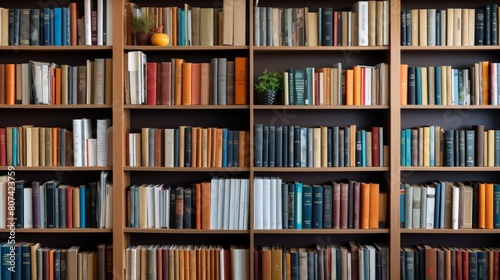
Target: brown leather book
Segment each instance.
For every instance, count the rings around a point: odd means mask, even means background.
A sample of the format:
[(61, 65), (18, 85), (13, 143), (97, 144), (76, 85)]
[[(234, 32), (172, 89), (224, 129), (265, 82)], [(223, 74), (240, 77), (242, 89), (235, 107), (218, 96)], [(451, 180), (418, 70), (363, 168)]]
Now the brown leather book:
[(201, 197), (202, 195), (201, 202), (201, 228), (204, 229), (210, 229), (211, 219), (211, 187), (210, 182), (202, 182), (201, 185)]
[(201, 63), (192, 63), (191, 70), (191, 105), (200, 105), (201, 103)]
[(161, 90), (161, 103), (159, 104), (166, 105), (171, 105), (171, 89), (172, 87), (171, 82), (172, 84), (171, 77), (171, 62), (161, 62), (161, 85), (162, 83)]
[(226, 105), (234, 105), (235, 103), (235, 62), (233, 61), (227, 61), (226, 68)]
[(374, 229), (380, 228), (379, 227), (379, 199), (380, 187), (378, 183), (370, 183), (370, 192), (369, 213), (369, 228)]
[(370, 194), (371, 188), (369, 183), (361, 183), (361, 198), (360, 196), (361, 204), (360, 226), (361, 229), (369, 229), (370, 227)]
[(438, 270), (437, 261), (437, 250), (430, 245), (424, 245), (425, 251), (425, 279), (428, 280), (437, 280), (437, 274)]
[(277, 246), (273, 246), (271, 250), (271, 278), (274, 279), (281, 279), (282, 277), (282, 269), (283, 271), (282, 262), (282, 249)]
[(348, 202), (349, 204), (348, 196), (348, 192), (349, 192), (347, 183), (340, 183), (340, 228), (343, 229), (347, 229), (348, 227)]
[(164, 141), (162, 131), (161, 129), (155, 129), (154, 132), (154, 167), (161, 167), (162, 165), (163, 160), (162, 155), (163, 155), (162, 150), (163, 145), (164, 147)]
[(213, 167), (222, 167), (222, 159), (223, 139), (223, 129), (221, 128), (216, 128), (215, 137), (215, 166)]
[[(181, 105), (181, 104), (185, 105), (182, 98), (183, 96), (183, 87), (182, 89), (183, 81), (183, 69), (182, 64), (184, 63), (184, 59), (181, 59), (177, 58), (176, 60), (175, 58), (174, 73), (174, 82), (173, 80), (174, 86), (174, 105)], [(190, 105), (190, 101), (189, 99), (189, 103)]]
[(210, 63), (201, 63), (200, 76), (200, 104), (203, 105), (209, 105), (210, 103), (210, 70), (211, 66)]
[(245, 132), (243, 131), (239, 131), (238, 134), (238, 142), (239, 140), (238, 147), (238, 167), (243, 167), (245, 166), (246, 148), (247, 143), (246, 142)]
[(191, 87), (192, 75), (192, 63), (188, 62), (184, 62), (182, 65), (182, 100), (181, 104), (184, 105), (192, 105), (192, 91)]
[(104, 85), (105, 90), (104, 91), (104, 104), (111, 105), (112, 103), (112, 97), (113, 71), (113, 62), (111, 58), (106, 58), (105, 61)]
[(248, 104), (248, 58), (244, 57), (236, 57), (235, 59), (234, 72), (235, 70), (234, 79), (235, 79), (234, 86), (234, 104), (239, 105), (244, 105)]
[(264, 280), (271, 280), (272, 278), (272, 256), (271, 247), (265, 246), (262, 249), (262, 261), (261, 259), (262, 264), (261, 279)]
[(147, 87), (146, 104), (149, 105), (154, 105), (156, 104), (157, 92), (156, 88), (157, 80), (157, 63), (155, 62), (147, 62), (146, 71), (146, 82), (147, 84), (146, 89)]

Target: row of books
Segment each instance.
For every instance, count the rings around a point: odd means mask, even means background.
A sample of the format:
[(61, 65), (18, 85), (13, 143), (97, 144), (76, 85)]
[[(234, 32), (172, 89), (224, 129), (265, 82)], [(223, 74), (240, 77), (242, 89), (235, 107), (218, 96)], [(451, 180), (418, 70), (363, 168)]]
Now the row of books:
[(365, 244), (361, 244), (351, 241), (346, 244), (317, 244), (315, 248), (308, 248), (304, 247), (296, 248), (289, 248), (278, 246), (262, 246), (254, 251), (254, 266), (258, 268), (254, 273), (256, 279), (371, 279), (378, 279), (385, 280), (389, 279), (389, 253), (387, 245), (380, 243), (374, 243), (374, 245)]
[(351, 180), (322, 185), (310, 185), (299, 182), (284, 183), (281, 178), (258, 177), (254, 178), (254, 229), (299, 229), (322, 228), (345, 229), (349, 228), (356, 229), (373, 229), (386, 227), (387, 207), (387, 194), (380, 191), (379, 183), (363, 183)]
[(220, 45), (243, 46), (246, 44), (246, 5), (245, 1), (237, 0), (226, 0), (221, 3), (222, 8), (204, 7), (192, 7), (187, 3), (180, 7), (157, 7), (141, 6), (131, 3), (125, 5), (126, 10), (127, 30), (127, 44), (132, 46), (135, 42), (131, 29), (131, 24), (132, 18), (146, 15), (154, 19), (154, 30), (163, 26), (163, 32), (169, 35), (170, 41), (168, 46), (209, 46)]
[[(3, 32), (0, 40), (0, 45), (7, 46), (66, 46), (89, 45), (112, 45), (112, 1), (108, 0), (100, 0), (96, 2), (88, 0), (84, 0), (82, 5), (71, 1), (67, 7), (44, 8), (40, 9), (18, 8), (0, 8), (0, 30)], [(94, 7), (93, 3), (97, 3)]]
[(321, 7), (316, 11), (309, 11), (308, 7), (287, 8), (267, 7), (254, 7), (254, 46), (384, 46), (389, 44), (389, 1), (359, 1), (352, 5), (352, 11), (335, 11), (330, 7)]
[(432, 66), (422, 67), (418, 66), (414, 67), (403, 63), (400, 67), (401, 88), (400, 92), (402, 105), (412, 104), (421, 105), (498, 105), (500, 98), (500, 83), (498, 83), (499, 69), (498, 63), (482, 61), (473, 64), (468, 68), (453, 68), (450, 66)]
[(344, 127), (307, 127), (279, 125), (275, 126), (271, 125), (255, 124), (254, 139), (254, 167), (375, 167), (386, 166), (388, 149), (384, 144), (383, 127), (375, 127), (365, 130), (357, 130), (355, 124)]
[(1, 271), (1, 275), (2, 279), (104, 279), (112, 279), (113, 275), (113, 249), (112, 245), (106, 244), (98, 244), (95, 251), (82, 250), (79, 246), (72, 246), (69, 248), (53, 248), (43, 247), (39, 242), (20, 242), (12, 243), (3, 241), (0, 245), (0, 251), (2, 260)]
[(408, 228), (420, 228), (431, 229), (435, 228), (462, 229), (467, 229), (474, 228), (485, 229), (500, 228), (500, 206), (498, 202), (500, 198), (500, 185), (491, 183), (473, 182), (464, 182), (435, 181), (424, 184), (417, 184), (401, 183), (401, 227)]
[(84, 104), (111, 104), (112, 94), (112, 59), (97, 58), (92, 61), (87, 59), (86, 65), (80, 66), (71, 66), (66, 64), (58, 65), (54, 63), (46, 62), (30, 61), (29, 63), (11, 64), (0, 64), (0, 104), (14, 105), (15, 104), (45, 104), (49, 105)]
[(111, 152), (112, 127), (111, 127), (108, 119), (101, 119), (97, 120), (97, 131), (94, 139), (92, 132), (91, 119), (73, 119), (73, 132), (65, 128), (51, 127), (53, 128), (37, 127), (30, 125), (26, 125), (19, 127), (12, 127), (0, 128), (0, 166), (26, 166), (30, 167), (39, 166), (110, 166), (112, 161)]
[(169, 61), (163, 62), (147, 62), (147, 57), (142, 51), (132, 51), (127, 53), (128, 61), (128, 74), (125, 95), (126, 104), (139, 105), (145, 104), (150, 105), (239, 105), (248, 104), (248, 57), (236, 57), (233, 62), (225, 58), (212, 58), (210, 62), (194, 63), (181, 58), (173, 58)]
[(470, 46), (499, 45), (498, 21), (499, 9), (498, 4), (494, 3), (477, 8), (449, 8), (440, 10), (432, 8), (428, 9), (414, 9), (401, 11), (401, 45), (406, 46)]
[(500, 130), (485, 130), (483, 125), (475, 125), (470, 129), (451, 129), (445, 130), (436, 124), (430, 126), (426, 126), (401, 130), (401, 166), (486, 166), (491, 167), (496, 166), (500, 166)]
[(495, 279), (499, 277), (499, 248), (483, 247), (470, 248), (460, 247), (455, 247), (435, 246), (426, 244), (422, 245), (407, 246), (400, 249), (400, 276), (402, 280), (407, 279)]
[(227, 128), (206, 128), (186, 126), (181, 126), (178, 128), (169, 128), (165, 129), (155, 128), (142, 128), (140, 133), (128, 133), (127, 160), (129, 166), (158, 167), (249, 167), (249, 132), (243, 131), (234, 131)]
[(125, 275), (126, 279), (237, 279), (248, 280), (250, 276), (249, 268), (250, 264), (249, 249), (245, 247), (237, 245), (232, 245), (228, 248), (218, 245), (131, 245), (125, 249)]
[(389, 94), (389, 72), (387, 63), (381, 63), (374, 66), (353, 66), (352, 69), (342, 69), (342, 63), (336, 63), (331, 67), (327, 67), (317, 68), (309, 67), (301, 69), (287, 69), (284, 73), (284, 78), (283, 105), (387, 105)]
[(147, 184), (130, 186), (127, 192), (128, 205), (127, 209), (128, 225), (134, 228), (165, 228), (188, 229), (211, 229), (244, 230), (248, 229), (249, 183), (249, 179), (225, 178), (214, 178), (209, 181), (197, 183), (192, 186), (165, 186), (161, 184)]
[[(86, 184), (76, 186), (64, 184), (57, 180), (53, 180), (44, 182), (38, 181), (18, 180), (10, 183), (6, 176), (0, 177), (0, 206), (4, 206), (0, 210), (0, 228), (8, 228), (12, 222), (19, 228), (112, 228), (112, 185), (107, 182), (107, 173), (103, 172), (100, 180)], [(15, 208), (12, 212), (10, 208), (12, 199), (15, 199)], [(10, 196), (14, 189), (14, 196)]]

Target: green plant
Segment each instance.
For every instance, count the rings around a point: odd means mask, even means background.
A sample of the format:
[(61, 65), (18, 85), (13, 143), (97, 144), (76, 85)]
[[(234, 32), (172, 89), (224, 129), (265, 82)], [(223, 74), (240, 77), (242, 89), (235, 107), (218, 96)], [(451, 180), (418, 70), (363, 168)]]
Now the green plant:
[(154, 24), (154, 20), (153, 18), (146, 15), (141, 15), (136, 17), (132, 17), (131, 22), (131, 31), (135, 33), (138, 32), (142, 32), (149, 33), (153, 31)]
[(277, 91), (281, 91), (283, 88), (283, 73), (281, 72), (273, 71), (269, 71), (266, 69), (257, 79), (257, 81), (254, 86), (255, 89), (260, 92), (264, 92), (268, 90)]

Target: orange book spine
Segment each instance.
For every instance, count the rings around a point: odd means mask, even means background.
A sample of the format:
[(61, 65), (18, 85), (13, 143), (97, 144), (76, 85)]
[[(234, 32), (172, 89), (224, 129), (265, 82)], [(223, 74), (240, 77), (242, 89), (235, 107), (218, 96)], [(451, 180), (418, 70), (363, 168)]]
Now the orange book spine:
[(183, 76), (182, 78), (183, 69), (182, 65), (185, 61), (182, 59), (175, 59), (174, 73), (174, 77), (175, 81), (174, 80), (175, 85), (174, 98), (174, 105), (181, 105), (182, 103), (182, 84), (183, 86), (182, 80)]
[(407, 105), (408, 89), (407, 80), (408, 82), (408, 65), (406, 64), (401, 64), (400, 67), (400, 104), (403, 105)]
[(55, 69), (55, 103), (56, 105), (60, 105), (61, 103), (61, 67), (60, 69), (59, 67)]
[(49, 279), (54, 279), (54, 250), (50, 249), (49, 249), (48, 253), (49, 271)]
[(53, 67), (49, 67), (50, 79), (50, 97), (51, 95), (50, 103), (51, 105), (55, 104), (56, 96), (56, 92), (55, 79), (56, 81), (55, 74), (55, 68)]
[(370, 227), (370, 200), (371, 196), (370, 195), (371, 187), (369, 183), (362, 183), (361, 186), (361, 198), (360, 196), (361, 202), (360, 224), (360, 229), (369, 229)]
[(239, 143), (238, 148), (238, 167), (244, 167), (245, 165), (245, 153), (246, 149), (245, 132), (243, 131), (239, 131), (238, 134), (238, 139)]
[(482, 69), (482, 87), (483, 93), (482, 91), (483, 97), (483, 104), (481, 105), (489, 105), (489, 67), (489, 62), (487, 61), (483, 61), (482, 63), (481, 61)]
[(244, 105), (248, 104), (248, 58), (244, 57), (236, 57), (235, 60), (235, 105)]
[(485, 227), (485, 210), (486, 184), (482, 183), (480, 183), (478, 188), (478, 228), (480, 229), (484, 229)]
[(200, 78), (200, 104), (203, 105), (209, 105), (210, 93), (210, 63), (201, 63)]
[(354, 70), (350, 69), (346, 70), (346, 105), (354, 105)]
[(194, 105), (200, 105), (201, 103), (201, 83), (200, 78), (201, 80), (201, 64), (199, 63), (192, 63), (191, 76), (191, 104)]
[(77, 6), (76, 2), (71, 2), (69, 6), (70, 16), (70, 40), (71, 46), (75, 46), (78, 45), (77, 36)]
[(494, 202), (494, 191), (493, 184), (489, 183), (485, 184), (485, 228), (488, 229), (493, 229), (493, 218), (494, 210), (493, 212), (494, 206), (493, 208)]
[[(210, 229), (211, 218), (211, 209), (210, 205), (211, 195), (211, 187), (210, 182), (202, 182), (201, 185), (201, 228), (204, 229)], [(198, 195), (197, 198), (198, 200)]]
[(359, 66), (354, 66), (353, 69), (353, 97), (354, 105), (361, 105), (361, 78), (362, 74), (361, 67)]
[(369, 218), (369, 228), (371, 229), (375, 229), (379, 228), (379, 198), (380, 188), (378, 183), (371, 183), (370, 186), (370, 198), (369, 207), (370, 211)]
[(222, 150), (223, 134), (223, 130), (222, 128), (218, 128), (216, 129), (215, 140), (216, 138), (215, 143), (215, 167), (222, 167)]
[(16, 78), (15, 76), (16, 68), (15, 64), (5, 64), (5, 104), (10, 105), (14, 105), (15, 103), (15, 98)]
[(58, 128), (52, 128), (52, 166), (58, 166)]
[(196, 191), (196, 229), (202, 229), (202, 205), (202, 184), (200, 183), (196, 183), (195, 187)]
[(182, 65), (182, 105), (191, 105), (192, 103), (192, 91), (191, 86), (192, 76), (192, 63), (186, 62), (185, 61)]
[(214, 128), (210, 128), (209, 132), (210, 134), (210, 147), (209, 145), (210, 152), (209, 150), (210, 158), (210, 166), (208, 167), (216, 167), (216, 130), (218, 129)]

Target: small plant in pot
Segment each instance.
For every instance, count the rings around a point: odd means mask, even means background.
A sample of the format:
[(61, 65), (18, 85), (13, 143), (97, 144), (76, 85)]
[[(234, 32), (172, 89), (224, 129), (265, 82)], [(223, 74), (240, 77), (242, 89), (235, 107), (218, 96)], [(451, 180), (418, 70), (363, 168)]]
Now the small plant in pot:
[(259, 104), (266, 105), (271, 105), (275, 103), (277, 95), (283, 90), (283, 73), (275, 71), (269, 71), (266, 69), (257, 79), (257, 81), (254, 86)]
[(140, 15), (136, 17), (132, 17), (131, 22), (131, 30), (135, 35), (136, 45), (148, 45), (150, 42), (150, 37), (152, 33), (154, 25), (154, 20), (153, 18), (146, 15)]

